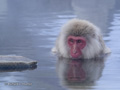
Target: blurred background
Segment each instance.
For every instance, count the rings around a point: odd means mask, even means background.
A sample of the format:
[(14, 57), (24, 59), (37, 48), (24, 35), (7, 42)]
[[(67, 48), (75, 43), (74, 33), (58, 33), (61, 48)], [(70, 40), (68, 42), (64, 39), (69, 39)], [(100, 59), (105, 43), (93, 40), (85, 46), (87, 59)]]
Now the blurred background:
[[(33, 70), (28, 70), (20, 72), (0, 72), (0, 90), (74, 90), (69, 88), (68, 88), (60, 84), (59, 79), (56, 73), (56, 63), (57, 59), (51, 53), (51, 48), (54, 46), (55, 42), (57, 36), (60, 31), (61, 26), (69, 20), (73, 18), (85, 19), (90, 21), (99, 27), (102, 31), (103, 37), (107, 46), (111, 48), (112, 52), (111, 56), (108, 59), (105, 63), (105, 67), (103, 71), (102, 76), (90, 90), (120, 90), (120, 54), (119, 56), (120, 50), (120, 41), (119, 37), (120, 33), (120, 0), (0, 0), (0, 55), (18, 55), (26, 57), (38, 61), (38, 65), (37, 69)], [(32, 85), (7, 85), (4, 83), (12, 83), (10, 82), (27, 83), (32, 83)], [(79, 88), (78, 88), (77, 90), (83, 90)], [(83, 89), (85, 90), (89, 90), (89, 88), (87, 89)]]

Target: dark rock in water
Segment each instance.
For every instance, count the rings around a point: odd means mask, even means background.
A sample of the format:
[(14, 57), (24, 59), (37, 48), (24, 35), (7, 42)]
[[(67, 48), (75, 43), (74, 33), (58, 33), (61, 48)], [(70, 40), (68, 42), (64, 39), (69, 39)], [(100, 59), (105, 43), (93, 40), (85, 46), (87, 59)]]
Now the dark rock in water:
[(3, 72), (6, 71), (4, 72), (9, 71), (20, 71), (29, 69), (29, 70), (37, 68), (37, 61), (32, 60), (28, 58), (22, 56), (8, 55), (0, 55), (0, 72)]

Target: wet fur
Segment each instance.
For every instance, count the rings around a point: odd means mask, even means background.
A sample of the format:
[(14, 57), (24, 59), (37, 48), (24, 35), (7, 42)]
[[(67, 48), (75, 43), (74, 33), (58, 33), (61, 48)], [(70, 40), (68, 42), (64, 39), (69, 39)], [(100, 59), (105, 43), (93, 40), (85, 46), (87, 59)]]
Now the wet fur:
[(87, 41), (85, 42), (87, 43), (86, 47), (82, 49), (82, 58), (84, 59), (88, 59), (96, 57), (98, 57), (103, 54), (110, 53), (110, 49), (106, 47), (102, 38), (101, 32), (100, 32), (99, 28), (94, 25), (91, 23), (87, 21), (83, 20), (75, 19), (73, 19), (69, 21), (63, 26), (61, 31), (57, 39), (56, 44), (54, 48), (52, 50), (55, 54), (56, 52), (59, 57), (71, 58), (70, 53), (69, 54), (70, 50), (67, 44), (67, 37), (70, 35), (77, 36), (81, 36), (85, 37)]

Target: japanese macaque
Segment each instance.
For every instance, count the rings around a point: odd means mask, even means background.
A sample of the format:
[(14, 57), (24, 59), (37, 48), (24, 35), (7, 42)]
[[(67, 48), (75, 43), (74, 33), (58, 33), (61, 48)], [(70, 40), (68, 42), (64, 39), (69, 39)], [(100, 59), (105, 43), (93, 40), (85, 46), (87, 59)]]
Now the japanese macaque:
[(73, 19), (69, 21), (63, 26), (61, 31), (57, 39), (55, 47), (52, 50), (52, 52), (56, 53), (59, 57), (69, 58), (76, 59), (89, 59), (99, 57), (102, 55), (109, 53), (110, 53), (110, 49), (105, 45), (103, 40), (102, 37), (101, 33), (98, 27), (97, 27), (91, 23), (85, 20)]

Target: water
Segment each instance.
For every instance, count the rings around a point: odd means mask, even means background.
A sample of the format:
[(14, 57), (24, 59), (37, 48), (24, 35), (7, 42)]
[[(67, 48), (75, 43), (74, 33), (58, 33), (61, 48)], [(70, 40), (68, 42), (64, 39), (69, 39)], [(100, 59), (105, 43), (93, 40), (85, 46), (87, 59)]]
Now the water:
[[(60, 80), (56, 72), (56, 66), (57, 58), (52, 55), (50, 51), (52, 47), (53, 47), (57, 36), (60, 31), (61, 26), (67, 21), (72, 18), (76, 17), (82, 19), (86, 19), (92, 22), (101, 28), (103, 33), (104, 39), (108, 47), (110, 47), (112, 51), (111, 55), (105, 63), (105, 66), (103, 70), (101, 78), (97, 81), (95, 85), (92, 86), (91, 90), (119, 90), (120, 88), (119, 84), (120, 82), (120, 72), (119, 67), (120, 69), (119, 62), (120, 64), (119, 55), (119, 49), (120, 20), (120, 5), (119, 7), (120, 1), (118, 0), (103, 0), (97, 1), (99, 0), (93, 0), (90, 2), (87, 0), (64, 0), (64, 2), (60, 0), (0, 0), (0, 55), (18, 55), (26, 57), (38, 61), (38, 65), (37, 69), (33, 70), (28, 70), (20, 72), (1, 72), (0, 75), (0, 90), (14, 90), (12, 89), (19, 90), (55, 90), (82, 90), (79, 87), (75, 88), (66, 88), (68, 87), (60, 85)], [(83, 90), (88, 90), (90, 89), (88, 88), (87, 88)]]

